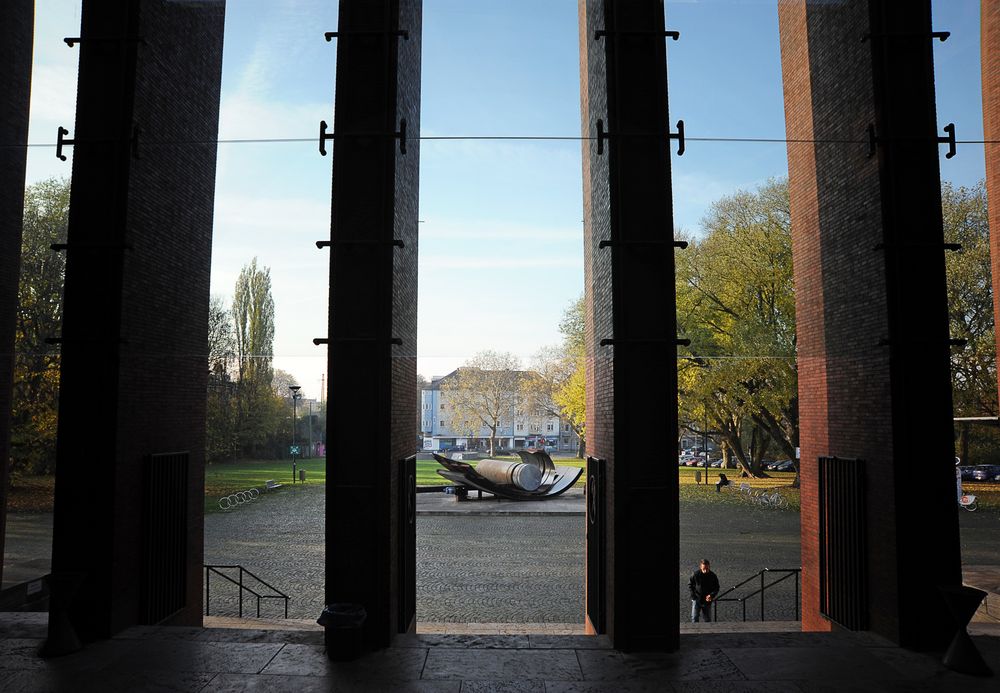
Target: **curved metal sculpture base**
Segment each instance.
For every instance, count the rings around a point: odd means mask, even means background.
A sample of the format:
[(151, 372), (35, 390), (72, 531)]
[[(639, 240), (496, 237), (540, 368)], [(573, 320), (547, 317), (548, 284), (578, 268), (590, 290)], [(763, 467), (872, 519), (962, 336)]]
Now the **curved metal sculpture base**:
[[(543, 500), (559, 496), (575, 484), (583, 472), (582, 468), (563, 466), (555, 466), (548, 454), (540, 450), (519, 450), (521, 463), (511, 463), (498, 460), (483, 460), (478, 464), (491, 463), (486, 465), (490, 478), (480, 473), (469, 463), (433, 454), (434, 459), (446, 468), (437, 470), (438, 474), (451, 481), (510, 500)], [(525, 479), (530, 479), (529, 489), (518, 485)], [(529, 475), (525, 473), (524, 466), (534, 467)], [(535, 486), (539, 474), (542, 481)]]

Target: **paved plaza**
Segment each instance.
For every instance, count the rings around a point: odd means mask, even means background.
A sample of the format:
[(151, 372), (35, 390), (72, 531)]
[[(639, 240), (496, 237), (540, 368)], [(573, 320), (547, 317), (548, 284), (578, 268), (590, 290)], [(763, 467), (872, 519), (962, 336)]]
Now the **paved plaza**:
[[(583, 624), (585, 521), (583, 495), (578, 491), (555, 501), (523, 503), (472, 500), (462, 503), (444, 494), (418, 494), (417, 547), (417, 623), (496, 623)], [(289, 612), (291, 618), (315, 618), (323, 608), (323, 486), (287, 489), (229, 512), (206, 516), (206, 564), (241, 564), (292, 597)], [(683, 504), (681, 511), (681, 592), (678, 596), (678, 618), (688, 620), (691, 610), (685, 586), (700, 557), (710, 557), (724, 589), (766, 568), (799, 567), (799, 521), (797, 512), (748, 506), (735, 511), (731, 505)], [(768, 619), (794, 619), (794, 582), (790, 580), (767, 592), (764, 610)], [(236, 587), (213, 575), (210, 607), (213, 615), (229, 616), (237, 613)], [(720, 605), (719, 616), (727, 621), (743, 617), (740, 603)], [(760, 619), (760, 598), (747, 602), (748, 619)], [(279, 602), (262, 606), (262, 616), (279, 616)], [(244, 609), (255, 609), (255, 600), (246, 599)], [(760, 586), (756, 582), (740, 593), (747, 593)]]
[[(460, 632), (471, 623), (481, 632), (512, 632), (516, 624), (546, 625), (553, 632), (573, 632), (583, 621), (584, 512), (582, 496), (576, 490), (554, 502), (514, 503), (483, 500), (460, 503), (446, 494), (418, 494), (418, 620), (424, 632)], [(243, 565), (291, 596), (289, 617), (313, 621), (323, 607), (324, 562), (323, 545), (324, 486), (318, 484), (285, 488), (227, 513), (206, 515), (205, 563)], [(678, 572), (682, 587), (678, 596), (678, 620), (686, 621), (691, 612), (684, 588), (700, 557), (709, 557), (725, 589), (765, 568), (783, 568), (799, 566), (799, 514), (788, 510), (706, 503), (681, 503), (681, 542)], [(51, 514), (11, 514), (8, 519), (6, 578), (18, 583), (48, 573), (51, 532)], [(1000, 517), (991, 512), (960, 513), (966, 580), (994, 594), (1000, 594), (997, 566), (1000, 562)], [(794, 583), (790, 580), (767, 592), (764, 607), (767, 619), (794, 619)], [(216, 576), (211, 583), (211, 615), (236, 616), (237, 588)], [(719, 617), (728, 623), (742, 618), (741, 603), (720, 604)], [(278, 618), (284, 613), (279, 600), (262, 603), (262, 618)], [(747, 618), (760, 621), (760, 601), (758, 595), (746, 601)], [(1000, 596), (985, 605), (994, 621), (1000, 617)], [(245, 599), (245, 614), (255, 614), (255, 599)], [(744, 594), (760, 586), (757, 580), (746, 587)]]

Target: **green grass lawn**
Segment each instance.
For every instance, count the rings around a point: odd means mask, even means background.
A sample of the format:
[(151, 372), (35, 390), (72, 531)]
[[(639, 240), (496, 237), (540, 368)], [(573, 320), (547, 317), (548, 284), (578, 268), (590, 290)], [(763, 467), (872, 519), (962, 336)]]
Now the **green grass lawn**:
[[(768, 472), (769, 478), (752, 479), (750, 478), (740, 479), (738, 470), (728, 470), (710, 469), (707, 482), (703, 470), (684, 467), (679, 469), (679, 495), (682, 502), (705, 503), (718, 503), (736, 505), (759, 505), (771, 510), (771, 506), (760, 505), (752, 495), (739, 491), (739, 487), (744, 483), (748, 484), (756, 491), (778, 492), (786, 503), (779, 508), (798, 512), (800, 508), (800, 490), (792, 487), (795, 476), (794, 472)], [(722, 489), (718, 494), (715, 487), (720, 471), (727, 474), (731, 485)], [(702, 471), (700, 484), (696, 483), (695, 471)]]
[[(273, 479), (289, 488), (292, 484), (291, 460), (241, 460), (207, 465), (205, 475), (205, 512), (221, 512), (218, 498), (253, 488), (257, 488), (263, 491), (267, 480)], [(326, 458), (297, 459), (297, 469), (305, 469), (307, 473), (307, 484), (324, 484), (326, 479)]]
[[(740, 484), (747, 483), (756, 490), (777, 491), (787, 502), (782, 508), (797, 511), (801, 508), (799, 490), (791, 486), (795, 475), (791, 472), (769, 472), (770, 477), (759, 479), (740, 479), (737, 470), (726, 470), (732, 485), (717, 494), (714, 485), (718, 478), (719, 469), (710, 469), (707, 485), (703, 470), (681, 466), (678, 470), (680, 500), (690, 502), (754, 505), (754, 500), (746, 494), (738, 491)], [(279, 492), (284, 492), (291, 487), (291, 462), (287, 460), (273, 461), (241, 461), (214, 464), (206, 467), (205, 512), (220, 512), (218, 501), (220, 497), (251, 488), (263, 489), (265, 480), (274, 479), (285, 485)], [(964, 492), (978, 495), (979, 509), (1000, 513), (1000, 488), (995, 484), (965, 482)], [(451, 483), (435, 472), (442, 467), (434, 460), (416, 460), (416, 482), (418, 486), (441, 486)], [(326, 478), (325, 459), (298, 460), (298, 468), (307, 470), (307, 484), (324, 484)], [(555, 463), (560, 466), (585, 467), (585, 460), (574, 458), (556, 458)], [(701, 484), (695, 482), (695, 471), (702, 472)], [(586, 479), (581, 475), (576, 485), (581, 487)], [(518, 457), (500, 457), (515, 462)]]

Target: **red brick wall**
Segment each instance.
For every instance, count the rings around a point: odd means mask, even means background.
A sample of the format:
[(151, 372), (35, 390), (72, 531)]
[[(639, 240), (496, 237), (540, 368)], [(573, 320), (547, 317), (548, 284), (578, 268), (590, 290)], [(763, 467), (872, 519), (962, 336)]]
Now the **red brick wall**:
[[(1000, 0), (981, 0), (981, 48), (984, 125), (984, 139), (989, 143), (985, 145), (986, 181), (989, 209), (990, 242), (993, 288), (995, 325), (1000, 325), (1000, 202), (1000, 148), (1000, 106)], [(1000, 330), (996, 330), (997, 357), (1000, 364)]]
[[(788, 156), (791, 216), (793, 223), (794, 280), (796, 288), (796, 331), (799, 381), (809, 385), (799, 389), (800, 442), (801, 459), (809, 462), (800, 466), (801, 496), (801, 563), (805, 575), (815, 575), (818, 570), (818, 491), (817, 466), (811, 463), (829, 448), (827, 424), (827, 394), (821, 251), (817, 186), (817, 155), (812, 140), (816, 139), (812, 107), (812, 92), (805, 4), (798, 2), (780, 2), (778, 6), (781, 31), (781, 49)], [(802, 585), (803, 625), (804, 630), (829, 630), (829, 623), (812, 607), (820, 600), (816, 580), (805, 580)]]
[[(871, 629), (909, 647), (936, 647), (947, 637), (949, 619), (935, 587), (961, 580), (955, 500), (946, 299), (929, 2), (817, 3), (787, 0), (779, 5), (788, 138), (808, 141), (788, 143), (798, 329), (802, 489), (803, 621), (806, 629), (829, 628), (819, 612), (817, 457), (861, 458), (866, 464), (869, 622)], [(872, 124), (879, 138), (875, 156), (869, 156), (865, 133)]]
[[(584, 142), (586, 299), (588, 316), (588, 453), (606, 460), (606, 511), (607, 629), (616, 647), (623, 649), (676, 649), (678, 642), (676, 596), (679, 592), (678, 574), (661, 568), (676, 561), (678, 546), (678, 481), (675, 467), (647, 454), (649, 430), (665, 441), (676, 440), (676, 336), (673, 231), (669, 144), (664, 6), (659, 0), (589, 0), (581, 5), (581, 59), (584, 136), (594, 138), (600, 118), (608, 135), (600, 154), (595, 139)], [(615, 245), (601, 249), (600, 242), (611, 240)], [(597, 29), (609, 34), (595, 41)], [(612, 346), (599, 344), (612, 338)]]
[[(382, 4), (359, 0), (342, 0), (339, 9), (337, 52), (336, 100), (333, 122), (338, 133), (384, 132), (386, 137), (340, 137), (334, 141), (330, 264), (329, 371), (326, 530), (326, 602), (360, 603), (367, 609), (366, 640), (371, 647), (386, 647), (398, 630), (398, 550), (397, 461), (415, 452), (417, 236), (418, 169), (419, 141), (409, 138), (404, 155), (392, 133), (398, 131), (401, 118), (406, 118), (408, 138), (419, 136), (421, 0), (394, 0)], [(391, 34), (396, 29), (410, 32), (408, 41)], [(393, 247), (392, 239), (404, 240), (404, 248)], [(380, 33), (376, 35), (351, 35), (351, 31)]]
[[(187, 603), (173, 623), (201, 624), (207, 317), (215, 174), (225, 1), (170, 3), (159, 0), (133, 0), (124, 7), (91, 0), (83, 3), (77, 112), (67, 255), (53, 547), (53, 572), (83, 574), (85, 581), (73, 609), (73, 622), (83, 639), (106, 637), (137, 622), (143, 591), (143, 460), (149, 454), (189, 451), (187, 510)], [(145, 42), (86, 41), (89, 37), (144, 36)]]

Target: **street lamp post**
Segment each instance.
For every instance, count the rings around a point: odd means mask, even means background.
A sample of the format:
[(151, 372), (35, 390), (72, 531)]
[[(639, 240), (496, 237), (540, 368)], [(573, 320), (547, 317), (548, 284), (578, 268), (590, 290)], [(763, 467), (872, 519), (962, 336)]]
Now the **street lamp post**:
[(299, 392), (301, 386), (295, 385), (289, 385), (288, 388), (292, 394), (293, 407), (292, 428), (292, 441), (291, 445), (292, 467), (292, 483), (296, 484), (296, 459), (297, 453), (296, 436), (297, 401), (301, 396)]

